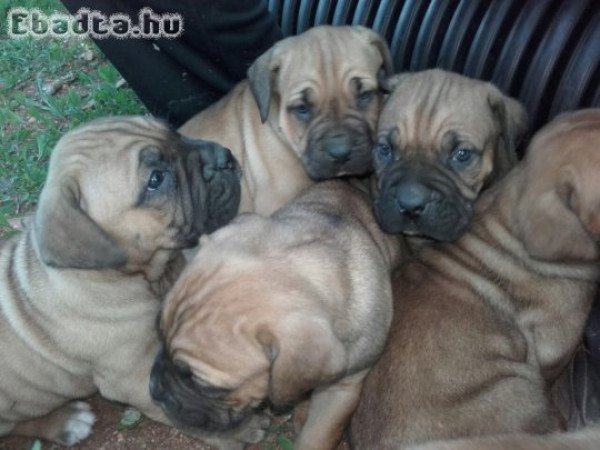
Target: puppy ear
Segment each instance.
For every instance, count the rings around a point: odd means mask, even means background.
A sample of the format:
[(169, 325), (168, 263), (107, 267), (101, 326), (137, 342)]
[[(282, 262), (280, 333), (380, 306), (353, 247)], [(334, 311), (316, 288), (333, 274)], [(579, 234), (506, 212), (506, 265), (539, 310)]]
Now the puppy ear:
[(79, 194), (75, 182), (71, 180), (60, 183), (57, 187), (47, 187), (42, 194), (39, 207), (34, 218), (34, 234), (40, 253), (42, 261), (49, 266), (60, 268), (85, 269), (91, 270), (120, 267), (126, 263), (126, 255), (116, 242), (112, 239), (81, 209), (79, 202)]
[(281, 330), (281, 335), (275, 337), (272, 353), (273, 359), (271, 370), (269, 389), (269, 399), (275, 406), (283, 406), (291, 403), (304, 394), (342, 371), (345, 364), (345, 350), (326, 321), (313, 318), (303, 318), (297, 321), (293, 320), (284, 324), (285, 330)]
[(273, 88), (280, 68), (279, 48), (283, 44), (277, 43), (270, 49), (257, 58), (253, 64), (249, 68), (247, 74), (250, 89), (258, 106), (261, 120), (263, 124), (267, 119), (270, 107)]
[[(545, 261), (585, 261), (594, 260), (598, 256), (594, 240), (589, 234), (593, 230), (587, 230), (581, 220), (581, 205), (577, 178), (570, 167), (565, 167), (560, 170), (555, 188), (541, 193), (534, 190), (525, 190), (523, 196), (525, 203), (517, 206), (517, 226), (520, 231), (520, 237), (527, 251), (533, 258)], [(600, 218), (596, 216), (596, 225)]]
[[(578, 218), (583, 227), (592, 239), (597, 240), (600, 236), (600, 202), (597, 201), (597, 191), (595, 191), (596, 186), (591, 186), (576, 174), (575, 170), (570, 166), (561, 168), (560, 183), (558, 191), (560, 196), (563, 198), (569, 210), (573, 212)], [(579, 187), (584, 183), (587, 189), (583, 191), (586, 188)]]
[(492, 91), (488, 97), (488, 103), (499, 124), (502, 144), (497, 146), (494, 156), (494, 178), (497, 179), (505, 175), (517, 162), (517, 154), (516, 150), (523, 136), (528, 128), (528, 116), (523, 106), (518, 101), (503, 94), (495, 87), (495, 86), (490, 85)]
[(393, 76), (394, 70), (394, 66), (388, 43), (387, 42), (382, 35), (369, 28), (358, 25), (353, 26), (353, 28), (360, 33), (362, 33), (370, 44), (374, 46), (380, 53), (382, 60), (382, 64), (381, 68), (385, 77)]
[(380, 81), (380, 86), (382, 90), (385, 94), (391, 94), (396, 88), (399, 85), (408, 78), (409, 74), (407, 73), (401, 73), (403, 74), (398, 74), (385, 78)]

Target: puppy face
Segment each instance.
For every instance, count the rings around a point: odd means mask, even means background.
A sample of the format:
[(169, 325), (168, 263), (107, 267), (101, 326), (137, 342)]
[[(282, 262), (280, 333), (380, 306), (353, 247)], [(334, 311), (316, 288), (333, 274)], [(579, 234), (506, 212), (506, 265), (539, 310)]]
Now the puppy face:
[(40, 204), (35, 220), (36, 237), (42, 259), (48, 264), (56, 267), (97, 269), (117, 267), (127, 270), (136, 270), (150, 263), (157, 254), (169, 254), (175, 250), (195, 245), (199, 234), (211, 231), (228, 221), (235, 215), (239, 201), (239, 177), (236, 163), (228, 150), (212, 142), (186, 140), (159, 121), (138, 117), (104, 119), (82, 126), (64, 136), (56, 146), (50, 164), (48, 178), (40, 199)]
[(504, 174), (517, 162), (515, 148), (525, 130), (526, 115), (520, 104), (502, 94), (493, 85), (436, 69), (413, 74), (400, 75), (391, 80), (392, 93), (385, 103), (379, 120), (376, 143), (373, 152), (377, 183), (375, 210), (378, 221), (386, 232), (417, 235), (443, 241), (455, 240), (467, 229), (472, 213), (473, 202), (483, 187)]
[[(600, 254), (598, 247), (600, 236), (600, 156), (599, 148), (600, 138), (600, 109), (589, 109), (561, 115), (537, 133), (526, 153), (527, 161), (520, 202), (516, 209), (518, 234), (530, 255), (543, 261), (585, 262), (597, 260)], [(559, 235), (552, 231), (561, 229)]]
[(360, 175), (372, 171), (371, 152), (375, 127), (381, 104), (380, 80), (383, 74), (392, 74), (391, 58), (385, 41), (376, 33), (363, 27), (340, 27), (322, 26), (313, 28), (298, 36), (288, 38), (280, 42), (255, 62), (248, 72), (249, 82), (258, 105), (263, 123), (268, 119), (274, 128), (280, 132), (301, 160), (309, 176), (316, 181), (345, 175)]

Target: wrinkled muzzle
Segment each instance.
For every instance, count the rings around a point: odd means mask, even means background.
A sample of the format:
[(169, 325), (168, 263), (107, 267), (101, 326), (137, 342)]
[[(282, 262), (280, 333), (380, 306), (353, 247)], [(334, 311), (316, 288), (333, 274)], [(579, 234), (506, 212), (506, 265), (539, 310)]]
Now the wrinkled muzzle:
[(463, 196), (459, 188), (453, 180), (433, 165), (404, 163), (395, 165), (381, 174), (374, 203), (375, 215), (382, 229), (387, 233), (415, 235), (441, 241), (454, 241), (467, 230), (472, 216), (473, 206), (471, 201)]
[(241, 195), (240, 166), (230, 150), (214, 142), (184, 138), (189, 147), (186, 157), (186, 174), (188, 181), (190, 202), (195, 213), (193, 219), (194, 228), (199, 234), (210, 233), (231, 221), (236, 215), (239, 207)]
[(161, 350), (154, 362), (151, 372), (149, 389), (152, 399), (161, 406), (165, 413), (173, 423), (179, 427), (218, 433), (232, 430), (243, 424), (251, 415), (251, 411), (247, 410), (237, 411), (226, 406), (223, 402), (230, 390), (202, 383), (194, 378), (189, 366), (180, 362), (173, 362), (165, 350)]
[(344, 176), (358, 176), (370, 173), (373, 167), (371, 149), (373, 144), (370, 129), (366, 121), (356, 121), (351, 125), (332, 127), (320, 124), (308, 132), (307, 147), (302, 159), (306, 171), (313, 180), (318, 181)]

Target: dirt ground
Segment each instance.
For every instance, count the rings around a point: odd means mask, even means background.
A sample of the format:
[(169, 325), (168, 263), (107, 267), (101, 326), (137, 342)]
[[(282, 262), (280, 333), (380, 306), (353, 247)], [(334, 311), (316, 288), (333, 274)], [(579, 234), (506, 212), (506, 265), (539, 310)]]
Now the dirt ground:
[[(97, 417), (93, 433), (88, 439), (77, 445), (68, 448), (74, 450), (213, 450), (214, 448), (196, 439), (183, 435), (175, 429), (148, 419), (144, 419), (134, 427), (119, 431), (119, 425), (125, 406), (107, 401), (98, 397), (94, 397), (89, 401)], [(289, 417), (275, 417), (270, 430), (264, 441), (257, 445), (249, 446), (247, 450), (288, 450), (291, 446), (291, 428)], [(63, 450), (65, 447), (47, 442), (41, 442), (41, 449), (35, 439), (15, 437), (0, 438), (0, 450)]]

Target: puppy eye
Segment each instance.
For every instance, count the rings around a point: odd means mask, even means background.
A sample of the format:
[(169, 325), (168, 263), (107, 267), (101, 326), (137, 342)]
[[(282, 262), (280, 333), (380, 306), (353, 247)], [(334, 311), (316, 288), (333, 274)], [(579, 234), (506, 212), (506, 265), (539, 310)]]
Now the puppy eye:
[(147, 184), (147, 188), (145, 188), (149, 191), (155, 191), (160, 187), (164, 180), (165, 175), (163, 171), (157, 170), (153, 170), (151, 174)]
[(377, 143), (375, 151), (376, 151), (376, 156), (378, 160), (384, 163), (386, 163), (390, 161), (392, 156), (392, 149), (390, 145), (384, 142), (379, 142), (381, 143)]
[(294, 106), (290, 108), (291, 111), (297, 119), (303, 122), (309, 122), (312, 118), (312, 111), (310, 105), (304, 103)]
[(463, 169), (467, 167), (476, 159), (477, 153), (473, 150), (468, 148), (462, 147), (458, 147), (451, 153), (450, 158), (450, 165), (457, 169)]
[(472, 156), (472, 154), (471, 150), (462, 148), (454, 151), (452, 156), (455, 161), (459, 162), (464, 163), (470, 160)]
[(363, 109), (367, 107), (370, 104), (374, 97), (375, 91), (373, 90), (369, 90), (371, 91), (364, 91), (358, 94), (357, 99), (357, 104), (358, 108)]

